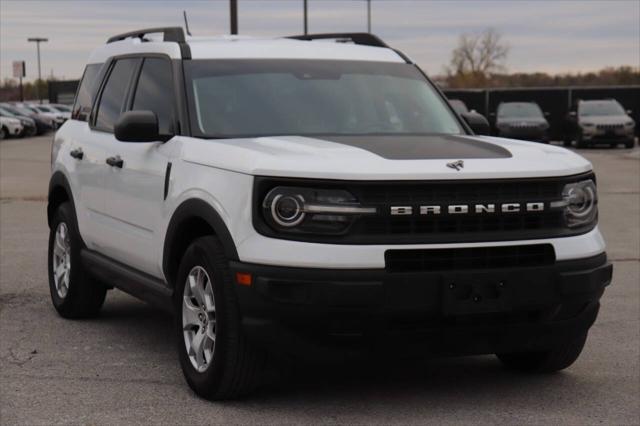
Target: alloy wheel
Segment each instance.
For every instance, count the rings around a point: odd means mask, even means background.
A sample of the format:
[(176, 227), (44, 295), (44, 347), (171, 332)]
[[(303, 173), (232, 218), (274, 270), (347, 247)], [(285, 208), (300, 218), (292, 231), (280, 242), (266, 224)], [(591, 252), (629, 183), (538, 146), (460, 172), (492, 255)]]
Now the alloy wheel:
[(71, 249), (69, 232), (66, 223), (60, 222), (56, 229), (52, 252), (53, 260), (53, 274), (56, 291), (59, 297), (63, 299), (67, 296), (69, 290), (71, 266)]
[(184, 342), (192, 366), (201, 373), (207, 370), (211, 364), (213, 358), (216, 336), (216, 320), (215, 301), (211, 279), (205, 269), (200, 266), (194, 266), (189, 273), (184, 287), (182, 309), (182, 319)]

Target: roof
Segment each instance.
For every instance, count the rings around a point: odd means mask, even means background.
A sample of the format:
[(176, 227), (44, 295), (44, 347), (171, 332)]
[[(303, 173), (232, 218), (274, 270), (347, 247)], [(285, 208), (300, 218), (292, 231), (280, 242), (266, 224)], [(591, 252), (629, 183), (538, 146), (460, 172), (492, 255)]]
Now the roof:
[[(315, 40), (311, 41), (286, 38), (258, 38), (241, 36), (195, 37), (186, 37), (185, 41), (191, 51), (191, 59), (310, 59), (375, 61), (404, 63), (405, 59), (391, 48), (379, 47), (327, 40)], [(90, 56), (89, 63), (101, 63), (113, 56), (135, 53), (158, 53), (165, 54), (174, 59), (178, 59), (182, 57), (179, 43), (171, 41), (162, 41), (162, 37), (145, 37), (145, 42), (139, 38), (128, 38), (110, 42), (94, 50)]]

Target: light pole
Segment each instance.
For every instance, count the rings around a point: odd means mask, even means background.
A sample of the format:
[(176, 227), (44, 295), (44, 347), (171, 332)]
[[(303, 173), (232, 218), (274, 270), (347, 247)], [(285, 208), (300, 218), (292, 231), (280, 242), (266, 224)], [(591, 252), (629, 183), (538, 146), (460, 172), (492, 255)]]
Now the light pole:
[(41, 76), (41, 71), (40, 48), (40, 43), (49, 41), (47, 38), (37, 37), (32, 38), (28, 38), (28, 42), (35, 42), (37, 46), (37, 52), (38, 74), (38, 80), (36, 84), (36, 88), (40, 104), (42, 104), (42, 98), (40, 90)]
[(304, 25), (303, 23), (304, 31), (304, 35), (307, 35), (308, 33), (308, 4), (307, 0), (303, 0), (303, 19)]
[(367, 23), (368, 33), (371, 33), (371, 0), (367, 0)]
[(230, 32), (233, 36), (238, 34), (238, 16), (237, 11), (238, 9), (237, 0), (230, 0)]

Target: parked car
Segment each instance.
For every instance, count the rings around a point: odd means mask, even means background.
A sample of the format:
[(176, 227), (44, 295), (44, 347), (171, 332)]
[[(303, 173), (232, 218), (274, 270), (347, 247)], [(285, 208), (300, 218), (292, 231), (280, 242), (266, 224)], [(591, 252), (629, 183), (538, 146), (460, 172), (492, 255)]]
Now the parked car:
[(549, 124), (545, 117), (545, 114), (535, 102), (505, 102), (498, 105), (496, 117), (495, 126), (498, 135), (502, 137), (542, 142), (549, 143)]
[(635, 121), (630, 117), (631, 111), (625, 111), (616, 99), (606, 99), (604, 100), (578, 100), (576, 110), (570, 112), (567, 121), (567, 128), (564, 145), (569, 147), (574, 140), (578, 148), (584, 148), (598, 144), (608, 144), (614, 147), (621, 143), (627, 148), (632, 148), (635, 144)]
[(26, 104), (26, 107), (32, 110), (45, 116), (50, 117), (53, 121), (54, 130), (55, 129), (59, 128), (67, 119), (64, 114), (51, 107), (47, 105), (33, 104)]
[(29, 117), (18, 115), (15, 114), (1, 104), (0, 105), (0, 116), (11, 118), (19, 119), (23, 127), (22, 134), (21, 132), (20, 136), (31, 137), (37, 134), (37, 129), (35, 120)]
[(2, 104), (11, 111), (17, 114), (28, 116), (36, 120), (36, 125), (38, 129), (38, 134), (44, 133), (52, 129), (56, 129), (58, 126), (56, 119), (51, 114), (47, 113), (42, 113), (30, 107), (25, 103), (14, 103), (10, 104)]
[(71, 116), (71, 109), (69, 106), (61, 104), (48, 104), (46, 105), (52, 109), (53, 109), (61, 114), (65, 119), (69, 119)]
[(0, 139), (4, 139), (10, 137), (19, 137), (23, 130), (23, 126), (18, 118), (3, 116), (5, 115), (0, 115)]
[[(440, 91), (407, 57), (372, 34), (322, 34), (275, 38), (219, 37), (190, 39), (180, 27), (140, 30), (114, 36), (90, 54), (76, 98), (72, 117), (55, 133), (47, 212), (49, 229), (48, 270), (51, 303), (63, 318), (97, 316), (111, 287), (117, 288), (174, 312), (172, 327), (185, 380), (199, 396), (211, 399), (233, 398), (250, 392), (259, 383), (267, 360), (375, 358), (382, 369), (395, 355), (452, 354), (495, 354), (506, 367), (525, 372), (547, 373), (567, 368), (579, 357), (598, 312), (600, 299), (613, 276), (599, 228), (596, 177), (588, 160), (564, 148), (478, 135), (488, 132), (487, 120), (477, 115), (455, 114)], [(149, 33), (163, 33), (162, 41), (147, 42)]]

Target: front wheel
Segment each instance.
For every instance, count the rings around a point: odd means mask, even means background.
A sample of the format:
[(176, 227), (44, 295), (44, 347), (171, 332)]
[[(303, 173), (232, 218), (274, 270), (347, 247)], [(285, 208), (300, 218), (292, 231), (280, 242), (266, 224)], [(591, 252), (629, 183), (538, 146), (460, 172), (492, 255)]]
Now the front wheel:
[(221, 244), (213, 235), (198, 239), (189, 246), (180, 264), (175, 287), (175, 325), (180, 364), (186, 380), (195, 393), (206, 399), (217, 400), (239, 397), (252, 391), (258, 384), (265, 365), (266, 357), (262, 351), (250, 344), (244, 336), (241, 326), (241, 320), (228, 262)]
[(495, 354), (505, 367), (514, 370), (531, 373), (549, 373), (562, 370), (570, 366), (577, 360), (583, 349), (588, 335), (585, 333), (577, 337), (568, 340), (547, 351), (533, 352), (524, 352)]
[(0, 127), (0, 140), (7, 138), (8, 134), (8, 132), (6, 128), (4, 127)]

